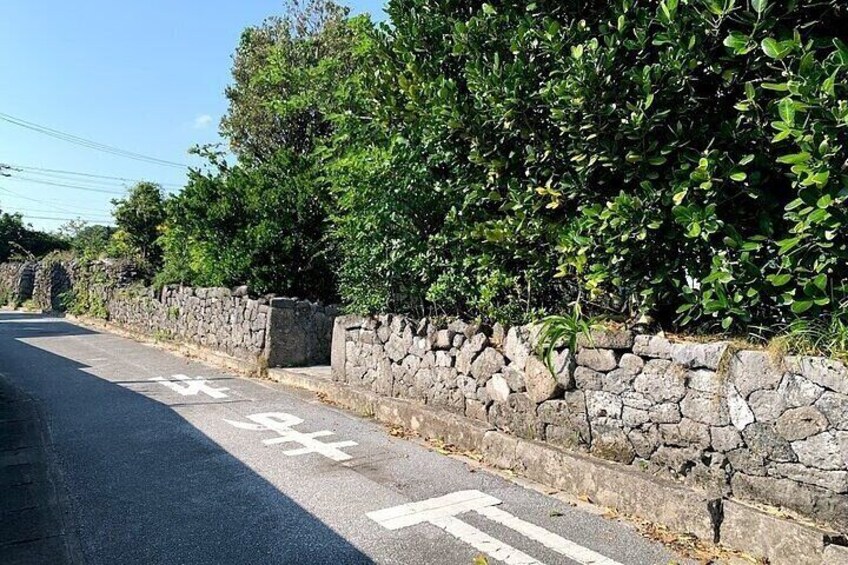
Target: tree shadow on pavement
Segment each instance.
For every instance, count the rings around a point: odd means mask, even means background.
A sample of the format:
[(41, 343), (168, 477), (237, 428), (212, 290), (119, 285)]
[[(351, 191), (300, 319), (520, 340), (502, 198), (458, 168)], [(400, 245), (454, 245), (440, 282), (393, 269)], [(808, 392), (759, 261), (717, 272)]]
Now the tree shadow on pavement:
[(32, 337), (97, 334), (67, 323), (0, 313), (0, 376), (34, 397), (44, 408), (50, 428), (50, 437), (63, 475), (83, 551), (88, 563), (270, 564), (275, 563), (371, 563), (367, 556), (164, 404), (85, 372), (87, 366), (20, 341)]

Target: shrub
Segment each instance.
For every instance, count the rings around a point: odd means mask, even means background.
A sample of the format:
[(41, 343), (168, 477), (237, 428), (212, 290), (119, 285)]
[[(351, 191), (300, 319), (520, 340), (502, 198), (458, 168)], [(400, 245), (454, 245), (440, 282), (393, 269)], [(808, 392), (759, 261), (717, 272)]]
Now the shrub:
[(374, 68), (365, 74), (372, 124), (349, 124), (346, 157), (357, 162), (341, 167), (337, 229), (342, 248), (341, 293), (355, 309), (444, 310), (514, 321), (563, 310), (576, 299), (589, 311), (631, 315), (650, 313), (666, 324), (732, 327), (825, 314), (845, 306), (848, 271), (846, 128), (848, 124), (846, 8), (835, 0), (790, 2), (713, 0), (585, 2), (457, 2), (442, 0), (390, 0), (386, 9), (392, 21), (377, 36)]

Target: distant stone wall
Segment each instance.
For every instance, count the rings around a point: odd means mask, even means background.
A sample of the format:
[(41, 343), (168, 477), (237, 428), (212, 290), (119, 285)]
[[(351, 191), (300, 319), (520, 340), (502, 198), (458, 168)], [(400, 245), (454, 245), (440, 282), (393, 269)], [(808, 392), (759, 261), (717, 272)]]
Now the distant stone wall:
[(0, 295), (5, 303), (12, 304), (20, 304), (32, 298), (37, 263), (30, 261), (24, 262), (9, 262), (0, 264)]
[(229, 288), (196, 288), (172, 285), (156, 290), (141, 283), (139, 270), (129, 261), (101, 260), (73, 268), (75, 282), (73, 290), (88, 312), (126, 329), (157, 338), (195, 345), (268, 366), (299, 366), (329, 363), (329, 352), (334, 318), (337, 314), (335, 307), (319, 305), (303, 300), (269, 296), (250, 297), (247, 287)]
[(777, 357), (765, 351), (737, 351), (728, 343), (674, 343), (663, 337), (610, 331), (596, 332), (591, 338), (581, 337), (576, 354), (562, 348), (552, 357), (552, 371), (534, 354), (535, 334), (533, 327), (493, 328), (456, 321), (446, 325), (396, 316), (369, 318), (344, 316), (336, 320), (332, 350), (334, 379), (382, 394), (435, 406), (485, 422), (504, 432), (642, 468), (710, 491), (716, 496), (735, 497), (790, 509), (828, 526), (848, 533), (848, 370), (841, 362), (815, 357)]

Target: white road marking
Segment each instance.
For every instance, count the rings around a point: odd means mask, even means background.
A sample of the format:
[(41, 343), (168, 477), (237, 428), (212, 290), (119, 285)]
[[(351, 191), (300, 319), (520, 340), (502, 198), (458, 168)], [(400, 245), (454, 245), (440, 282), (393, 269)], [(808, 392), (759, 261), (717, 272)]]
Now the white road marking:
[(476, 490), (454, 492), (444, 496), (405, 504), (368, 513), (367, 516), (389, 530), (395, 530), (426, 522), (434, 525), (489, 556), (510, 565), (535, 565), (541, 563), (517, 549), (490, 536), (457, 518), (459, 514), (473, 511), (522, 535), (566, 557), (584, 565), (622, 565), (613, 560), (495, 507), (503, 502), (498, 499)]
[(171, 377), (172, 380), (162, 377), (156, 377), (149, 379), (159, 383), (173, 391), (185, 396), (195, 396), (201, 392), (215, 399), (223, 399), (229, 396), (224, 392), (230, 390), (227, 388), (216, 388), (208, 384), (208, 380), (202, 377), (193, 378), (180, 374), (176, 374)]
[(335, 461), (345, 461), (351, 459), (350, 455), (340, 450), (344, 447), (352, 447), (359, 444), (353, 441), (343, 441), (328, 443), (319, 442), (316, 438), (334, 435), (330, 430), (324, 430), (308, 433), (299, 432), (290, 428), (303, 423), (303, 419), (286, 413), (278, 412), (276, 413), (261, 413), (247, 416), (253, 423), (238, 422), (225, 419), (226, 422), (238, 428), (253, 431), (272, 431), (277, 433), (278, 437), (263, 440), (263, 444), (270, 445), (285, 443), (296, 443), (303, 447), (287, 450), (282, 453), (288, 456), (297, 456), (312, 453), (317, 453)]

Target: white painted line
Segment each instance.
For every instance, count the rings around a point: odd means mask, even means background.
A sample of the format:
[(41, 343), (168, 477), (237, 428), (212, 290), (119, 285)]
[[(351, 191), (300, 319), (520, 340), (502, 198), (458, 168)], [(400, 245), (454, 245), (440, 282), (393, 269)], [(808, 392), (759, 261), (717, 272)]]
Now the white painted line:
[(513, 515), (496, 507), (502, 502), (496, 498), (476, 490), (457, 491), (444, 496), (405, 504), (368, 513), (368, 517), (387, 529), (395, 530), (423, 523), (433, 524), (485, 554), (508, 565), (535, 565), (541, 563), (519, 550), (490, 536), (456, 517), (460, 513), (474, 512), (508, 528), (541, 545), (583, 565), (622, 565), (613, 560)]
[(493, 506), (476, 509), (477, 513), (491, 520), (509, 528), (542, 545), (575, 561), (584, 565), (622, 565), (613, 560), (533, 524), (520, 519), (507, 512)]
[(161, 377), (156, 377), (149, 379), (159, 383), (173, 391), (185, 396), (195, 396), (201, 393), (216, 399), (223, 399), (229, 396), (224, 392), (230, 390), (227, 388), (215, 388), (208, 384), (208, 380), (202, 377), (193, 378), (180, 374), (176, 374), (171, 377), (172, 380)]
[(291, 429), (292, 427), (303, 423), (303, 419), (286, 413), (278, 412), (276, 413), (261, 413), (247, 416), (253, 423), (238, 422), (224, 419), (226, 422), (238, 428), (253, 431), (272, 431), (278, 434), (278, 437), (263, 440), (263, 444), (270, 445), (285, 443), (296, 443), (303, 447), (283, 451), (283, 455), (294, 456), (316, 453), (335, 461), (345, 461), (353, 458), (340, 448), (356, 446), (358, 442), (350, 441), (343, 441), (328, 443), (324, 443), (315, 439), (335, 434), (328, 430), (306, 433)]
[(519, 550), (494, 538), (474, 527), (453, 516), (445, 516), (434, 519), (430, 522), (456, 538), (475, 548), (476, 550), (508, 565), (542, 565), (542, 563)]
[(406, 504), (369, 513), (367, 516), (387, 529), (394, 530), (430, 521), (434, 518), (446, 516), (452, 516), (487, 506), (501, 504), (500, 500), (476, 490), (458, 491), (444, 496)]

